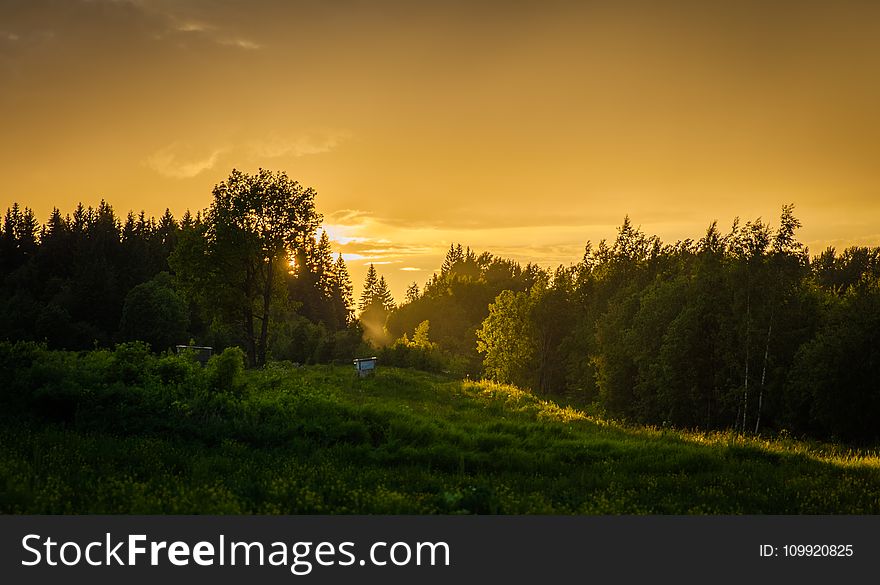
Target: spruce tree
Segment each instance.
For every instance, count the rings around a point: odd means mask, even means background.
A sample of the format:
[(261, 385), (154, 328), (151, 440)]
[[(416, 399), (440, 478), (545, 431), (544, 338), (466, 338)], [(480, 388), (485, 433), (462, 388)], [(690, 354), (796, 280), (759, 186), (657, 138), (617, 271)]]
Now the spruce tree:
[(341, 253), (340, 252), (333, 266), (332, 277), (332, 300), (337, 320), (337, 327), (342, 328), (348, 325), (353, 319), (353, 288), (347, 268)]
[(317, 278), (317, 285), (321, 293), (325, 298), (329, 298), (332, 294), (333, 290), (333, 281), (334, 263), (332, 255), (332, 249), (329, 238), (326, 231), (322, 231), (318, 242), (314, 249), (312, 257), (312, 269)]
[(455, 269), (457, 264), (461, 263), (464, 259), (464, 253), (461, 244), (456, 245), (452, 244), (446, 254), (444, 261), (441, 268), (441, 276), (451, 272)]
[(416, 282), (412, 282), (408, 287), (406, 291), (405, 298), (405, 302), (408, 304), (415, 302), (420, 297), (420, 291), (418, 286)]
[(393, 298), (384, 276), (381, 276), (379, 280), (373, 300), (374, 303), (378, 305), (387, 312), (393, 311), (396, 306)]
[(377, 289), (378, 283), (378, 278), (376, 270), (373, 264), (370, 264), (366, 276), (358, 307), (359, 310), (363, 311), (372, 306)]

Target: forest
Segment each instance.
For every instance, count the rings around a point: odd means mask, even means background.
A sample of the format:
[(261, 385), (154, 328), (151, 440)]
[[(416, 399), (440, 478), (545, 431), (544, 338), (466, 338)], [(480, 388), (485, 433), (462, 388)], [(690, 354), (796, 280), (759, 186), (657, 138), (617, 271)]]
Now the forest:
[(168, 210), (158, 219), (130, 211), (123, 217), (107, 201), (64, 214), (56, 208), (42, 225), (30, 208), (15, 203), (6, 212), (0, 230), (0, 340), (8, 357), (26, 342), (42, 351), (87, 352), (109, 350), (136, 341), (158, 356), (182, 344), (241, 349), (242, 363), (253, 369), (275, 363), (350, 364), (351, 358), (374, 352), (383, 364), (515, 385), (543, 398), (574, 405), (595, 416), (632, 423), (699, 431), (730, 431), (738, 434), (804, 437), (856, 445), (874, 445), (880, 435), (880, 248), (852, 247), (813, 254), (798, 241), (799, 222), (793, 205), (784, 205), (775, 226), (759, 218), (733, 224), (724, 231), (714, 222), (694, 238), (670, 243), (643, 232), (627, 216), (613, 241), (586, 242), (583, 257), (553, 269), (513, 261), (451, 243), (441, 270), (424, 283), (413, 283), (399, 304), (392, 298), (385, 280), (372, 265), (356, 305), (345, 261), (333, 249), (314, 204), (315, 192), (282, 174), (261, 170), (252, 176), (236, 170), (214, 189), (210, 208), (176, 218)]

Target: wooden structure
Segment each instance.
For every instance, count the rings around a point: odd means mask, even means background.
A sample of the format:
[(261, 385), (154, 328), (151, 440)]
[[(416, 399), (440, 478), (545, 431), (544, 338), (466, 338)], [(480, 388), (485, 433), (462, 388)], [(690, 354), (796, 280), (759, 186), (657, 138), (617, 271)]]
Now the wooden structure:
[(207, 346), (176, 345), (176, 354), (181, 355), (188, 352), (192, 352), (196, 360), (203, 366), (205, 366), (212, 355), (213, 351), (213, 347)]
[(365, 377), (374, 373), (377, 361), (377, 357), (376, 356), (368, 358), (357, 358), (353, 360), (353, 362), (359, 377)]

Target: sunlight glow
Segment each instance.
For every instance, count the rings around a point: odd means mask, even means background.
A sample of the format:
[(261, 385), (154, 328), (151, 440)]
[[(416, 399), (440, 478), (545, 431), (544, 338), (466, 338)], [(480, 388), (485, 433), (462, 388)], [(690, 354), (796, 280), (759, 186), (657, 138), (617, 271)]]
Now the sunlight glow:
[(355, 226), (332, 224), (323, 224), (322, 229), (327, 232), (329, 239), (333, 242), (343, 245), (351, 243), (359, 243), (371, 241), (369, 238), (357, 236), (351, 234), (352, 231), (357, 229), (362, 226)]

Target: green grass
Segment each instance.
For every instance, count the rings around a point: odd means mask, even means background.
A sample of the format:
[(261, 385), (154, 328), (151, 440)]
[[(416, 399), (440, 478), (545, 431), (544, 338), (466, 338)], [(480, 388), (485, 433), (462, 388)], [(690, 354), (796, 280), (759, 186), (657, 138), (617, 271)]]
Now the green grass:
[(7, 513), (284, 513), (687, 514), (775, 514), (880, 513), (880, 459), (875, 455), (788, 440), (770, 441), (727, 434), (699, 434), (624, 426), (591, 418), (577, 410), (542, 401), (519, 389), (485, 382), (458, 381), (414, 371), (381, 368), (375, 377), (358, 381), (348, 367), (321, 366), (298, 368), (279, 365), (245, 374), (244, 386), (235, 393), (206, 398), (187, 396), (185, 388), (104, 411), (87, 409), (72, 420), (53, 423), (6, 413), (0, 420), (0, 511)]

